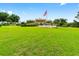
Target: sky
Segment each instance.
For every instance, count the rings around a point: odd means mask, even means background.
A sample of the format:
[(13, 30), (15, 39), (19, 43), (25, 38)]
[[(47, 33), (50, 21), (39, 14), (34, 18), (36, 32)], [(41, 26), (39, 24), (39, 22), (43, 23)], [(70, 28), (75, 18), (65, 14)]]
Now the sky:
[[(64, 4), (56, 3), (0, 3), (0, 11), (2, 12), (6, 12), (10, 14), (15, 14), (19, 16), (20, 16), (20, 21), (33, 20), (37, 18), (47, 18), (49, 20), (53, 20), (59, 18), (63, 18), (68, 19), (68, 22), (72, 22), (75, 18), (76, 15), (79, 10), (79, 4), (77, 3), (68, 3)], [(47, 16), (46, 17), (42, 15), (44, 14), (47, 9)]]

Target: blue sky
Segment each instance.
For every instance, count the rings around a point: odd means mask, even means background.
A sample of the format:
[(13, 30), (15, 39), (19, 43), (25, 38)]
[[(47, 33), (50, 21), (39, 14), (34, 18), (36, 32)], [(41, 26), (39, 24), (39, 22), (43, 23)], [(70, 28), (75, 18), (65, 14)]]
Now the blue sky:
[(43, 16), (44, 13), (47, 9), (48, 16), (46, 17), (50, 20), (53, 20), (57, 18), (64, 18), (68, 19), (68, 22), (72, 22), (75, 18), (74, 18), (77, 13), (79, 10), (79, 4), (77, 3), (71, 3), (73, 4), (69, 3), (71, 4), (66, 4), (62, 5), (59, 3), (0, 3), (0, 11), (7, 12), (10, 14), (14, 13), (15, 14), (19, 15), (20, 17), (20, 21), (25, 21), (31, 19), (35, 20), (33, 19), (38, 18), (47, 18)]

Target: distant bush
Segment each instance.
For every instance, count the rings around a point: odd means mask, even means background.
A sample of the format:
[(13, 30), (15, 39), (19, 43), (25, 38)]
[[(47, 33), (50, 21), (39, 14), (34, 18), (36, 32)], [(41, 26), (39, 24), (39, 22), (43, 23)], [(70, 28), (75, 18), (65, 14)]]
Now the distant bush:
[(70, 27), (79, 27), (79, 21), (78, 23), (75, 19), (72, 23), (68, 23), (67, 26)]
[(63, 27), (66, 26), (67, 22), (67, 19), (61, 18), (57, 19), (56, 18), (53, 22), (54, 25), (55, 23), (55, 25)]
[(38, 24), (34, 23), (29, 23), (31, 24), (26, 24), (26, 26), (35, 27), (33, 26), (38, 26)]
[(11, 24), (8, 23), (2, 23), (1, 26), (7, 26)]
[[(21, 22), (20, 26), (23, 27), (27, 26), (26, 25), (26, 23), (25, 22)], [(17, 25), (19, 25), (18, 23)]]
[(29, 23), (21, 22), (20, 26), (25, 27), (31, 27), (38, 26), (38, 24), (34, 23)]
[(33, 20), (27, 20), (26, 24), (27, 23), (35, 23), (35, 21)]
[(21, 24), (20, 23), (16, 23), (16, 26), (20, 26)]
[(3, 24), (0, 24), (0, 28), (2, 25)]

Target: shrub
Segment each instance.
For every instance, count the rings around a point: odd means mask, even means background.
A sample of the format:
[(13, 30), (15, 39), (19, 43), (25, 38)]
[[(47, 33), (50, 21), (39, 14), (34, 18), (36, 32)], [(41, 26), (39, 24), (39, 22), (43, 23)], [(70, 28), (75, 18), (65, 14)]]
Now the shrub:
[(20, 26), (23, 27), (27, 26), (26, 25), (26, 23), (25, 22), (21, 22)]
[(0, 28), (2, 25), (3, 24), (0, 24)]
[(27, 23), (35, 23), (35, 21), (33, 20), (27, 20)]
[(11, 24), (8, 22), (0, 22), (0, 26), (7, 26)]
[(34, 23), (29, 23), (31, 24), (27, 24), (25, 25), (29, 27), (30, 26), (31, 27), (38, 26), (38, 24)]

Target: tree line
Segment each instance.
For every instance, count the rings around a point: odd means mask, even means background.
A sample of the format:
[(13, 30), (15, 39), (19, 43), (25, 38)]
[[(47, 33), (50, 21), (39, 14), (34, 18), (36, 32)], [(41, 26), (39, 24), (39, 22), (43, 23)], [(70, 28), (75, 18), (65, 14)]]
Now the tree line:
[[(25, 22), (23, 22), (19, 23), (20, 17), (19, 16), (15, 14), (11, 14), (11, 15), (5, 12), (0, 12), (0, 20), (1, 24), (0, 25), (13, 25), (11, 24), (16, 25), (17, 25), (21, 26), (19, 25), (23, 26), (37, 26), (39, 25), (32, 20), (28, 20)], [(74, 21), (69, 23), (68, 24), (67, 19), (62, 18), (52, 20), (54, 21), (49, 20), (46, 22), (52, 25), (55, 25), (61, 27), (79, 27), (79, 21), (76, 21), (79, 20), (79, 12), (78, 12), (75, 17), (76, 20), (73, 20)], [(5, 24), (5, 22), (6, 22), (6, 23)], [(30, 24), (31, 25), (29, 25), (29, 24)]]
[(20, 18), (19, 16), (15, 14), (11, 14), (11, 15), (5, 12), (0, 12), (0, 22), (8, 22), (13, 23), (14, 22), (18, 22)]

